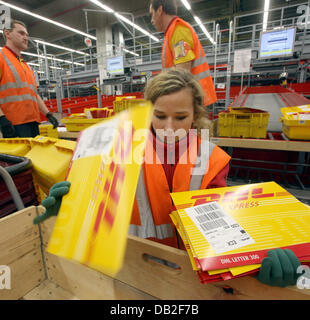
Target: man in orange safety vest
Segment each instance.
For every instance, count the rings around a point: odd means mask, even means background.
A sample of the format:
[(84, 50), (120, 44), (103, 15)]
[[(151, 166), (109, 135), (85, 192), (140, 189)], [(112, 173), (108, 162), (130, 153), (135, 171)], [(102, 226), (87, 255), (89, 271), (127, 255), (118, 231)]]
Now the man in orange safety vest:
[(29, 65), (22, 59), (21, 52), (28, 48), (28, 33), (24, 23), (16, 20), (12, 20), (10, 27), (3, 32), (6, 42), (5, 47), (0, 50), (0, 128), (4, 138), (23, 137), (34, 137), (39, 135), (40, 111), (53, 125), (55, 129), (58, 125), (58, 120), (50, 113), (45, 104), (37, 92), (37, 85), (34, 73)]
[(195, 75), (205, 93), (204, 102), (204, 106), (209, 106), (217, 101), (217, 97), (209, 67), (204, 51), (196, 33), (192, 27), (186, 22), (177, 16), (177, 9), (176, 0), (150, 0), (150, 13), (152, 17), (152, 23), (159, 32), (165, 32), (164, 41), (161, 58), (162, 62), (162, 68), (165, 69), (173, 67), (180, 67), (186, 69)]

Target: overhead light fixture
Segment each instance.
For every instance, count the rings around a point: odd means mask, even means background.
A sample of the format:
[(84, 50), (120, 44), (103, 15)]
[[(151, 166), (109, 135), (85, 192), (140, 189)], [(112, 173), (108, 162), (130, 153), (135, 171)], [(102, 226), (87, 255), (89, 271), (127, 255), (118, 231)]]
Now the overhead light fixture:
[(123, 51), (132, 55), (139, 57), (140, 55), (136, 53), (126, 49), (123, 49)]
[(152, 39), (156, 42), (159, 42), (160, 40), (144, 29), (134, 23), (125, 17), (117, 13), (114, 13), (115, 16), (119, 19), (125, 22), (141, 32), (142, 33), (146, 35)]
[(214, 40), (211, 36), (210, 34), (202, 23), (199, 17), (195, 16), (194, 17), (194, 18), (197, 23), (207, 37), (214, 46), (216, 44)]
[(267, 29), (268, 20), (269, 10), (270, 4), (270, 0), (265, 0), (264, 10), (263, 25), (263, 31), (266, 31)]
[(40, 55), (32, 53), (26, 52), (20, 52), (24, 55), (33, 56), (39, 58), (45, 59), (46, 57), (49, 61), (50, 60), (56, 61), (64, 63), (71, 64), (73, 63), (74, 65), (81, 66), (85, 66), (84, 64), (70, 61), (68, 60), (64, 60), (56, 58), (54, 58), (47, 56), (47, 57)]
[[(48, 60), (52, 60), (69, 64), (73, 64), (72, 63), (78, 66), (85, 66), (85, 64), (74, 62), (68, 60), (64, 60), (56, 58), (54, 58), (47, 56), (47, 57), (40, 55), (32, 53), (22, 51), (21, 54), (25, 55), (32, 56), (39, 58), (45, 59), (46, 57)], [(33, 65), (38, 66), (40, 65), (31, 62), (26, 64), (32, 64)], [(3, 49), (3, 47), (0, 47), (0, 49)]]
[[(86, 53), (78, 50), (74, 50), (70, 48), (65, 47), (57, 45), (43, 41), (39, 40), (34, 40), (35, 42), (47, 45), (48, 46), (50, 46), (64, 50), (75, 53), (88, 56), (89, 54)], [(3, 33), (2, 29), (1, 31), (0, 29), (0, 33)]]
[(34, 40), (35, 42), (46, 45), (47, 46), (49, 46), (64, 50), (74, 53), (80, 54), (83, 55), (90, 55), (84, 52), (80, 51), (65, 47), (54, 44), (39, 40)]
[(90, 0), (90, 1), (100, 7), (106, 11), (110, 13), (114, 13), (115, 11), (111, 8), (101, 3), (100, 1), (96, 0)]
[(28, 65), (35, 66), (39, 67), (40, 65), (35, 63), (29, 62), (27, 62)]
[(114, 14), (116, 18), (117, 18), (125, 22), (149, 37), (155, 41), (155, 42), (159, 42), (160, 40), (147, 31), (131, 21), (125, 17), (120, 14), (116, 12), (111, 8), (101, 3), (100, 1), (96, 0), (88, 0), (91, 2), (108, 12)]
[(0, 4), (2, 4), (6, 6), (36, 18), (41, 20), (55, 25), (62, 28), (73, 32), (90, 38), (94, 40), (97, 40), (97, 38), (91, 35), (74, 28), (68, 26), (50, 19), (34, 13), (16, 6), (12, 4), (0, 0)]
[(187, 0), (181, 0), (181, 1), (185, 7), (186, 9), (190, 11), (191, 9), (191, 7)]
[[(33, 66), (40, 67), (40, 65), (35, 63), (30, 62), (26, 64)], [(59, 70), (64, 70), (64, 69), (59, 67), (49, 66), (49, 68)]]

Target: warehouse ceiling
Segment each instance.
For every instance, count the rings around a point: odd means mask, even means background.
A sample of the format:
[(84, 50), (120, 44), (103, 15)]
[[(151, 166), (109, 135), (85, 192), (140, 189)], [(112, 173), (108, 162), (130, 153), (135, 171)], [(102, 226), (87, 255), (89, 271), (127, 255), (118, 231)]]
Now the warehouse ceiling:
[[(101, 10), (88, 0), (27, 0), (19, 1), (13, 0), (9, 2), (17, 6), (77, 29), (87, 32), (85, 13), (85, 9)], [(264, 4), (264, 0), (190, 0), (194, 13), (200, 18), (203, 23), (214, 20), (219, 23), (221, 29), (227, 28), (230, 20), (235, 15), (245, 14), (263, 10)], [(15, 10), (12, 10), (12, 15), (14, 19), (22, 20), (27, 24), (29, 33), (31, 37), (40, 39), (60, 45), (79, 50), (85, 48), (84, 37), (73, 33)], [(119, 12), (132, 14), (135, 18), (135, 23), (154, 34), (156, 31), (151, 24), (148, 9), (149, 0), (99, 0), (103, 3), (109, 6)], [(89, 12), (87, 13), (89, 33), (95, 35), (98, 22), (107, 21), (106, 23), (119, 24), (124, 33), (125, 40), (132, 37), (126, 28), (108, 13)], [(298, 4), (307, 2), (304, 0), (271, 0), (271, 8), (275, 8)], [(196, 24), (192, 16), (179, 1), (178, 15), (185, 20), (194, 25)], [(241, 23), (248, 24), (260, 23), (263, 17), (256, 15), (243, 20)], [(57, 55), (65, 53), (64, 51), (48, 47), (48, 53)], [(145, 38), (137, 39), (137, 43), (149, 42), (146, 36)], [(30, 44), (29, 51), (36, 52), (34, 46)], [(296, 8), (294, 8), (291, 14), (296, 17)], [(162, 38), (164, 34), (156, 34), (157, 37)], [(68, 58), (68, 54), (62, 56)], [(130, 41), (125, 44), (130, 45)], [(130, 20), (130, 15), (127, 16)]]

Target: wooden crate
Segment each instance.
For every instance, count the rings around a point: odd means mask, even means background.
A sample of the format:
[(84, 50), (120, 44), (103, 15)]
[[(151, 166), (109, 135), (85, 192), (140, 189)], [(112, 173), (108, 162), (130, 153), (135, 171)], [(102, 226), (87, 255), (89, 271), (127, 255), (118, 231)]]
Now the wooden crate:
[[(143, 239), (129, 236), (123, 268), (114, 279), (80, 264), (49, 254), (45, 250), (55, 223), (55, 218), (50, 219), (41, 225), (40, 229), (32, 224), (32, 220), (39, 208), (32, 207), (0, 220), (0, 250), (1, 264), (6, 264), (10, 266), (12, 271), (12, 290), (0, 290), (0, 299), (26, 299), (30, 300), (43, 299), (57, 299), (61, 300), (82, 299), (130, 300), (135, 299), (143, 300), (166, 299), (178, 300), (185, 299), (193, 300), (244, 299), (278, 300), (283, 299), (310, 299), (310, 290), (299, 290), (295, 287), (282, 288), (267, 286), (260, 283), (253, 277), (248, 277), (210, 284), (200, 284), (197, 276), (193, 270), (186, 252)], [(150, 255), (176, 263), (180, 266), (180, 270), (175, 270), (146, 259), (145, 254)], [(225, 292), (223, 288), (228, 285), (233, 289), (233, 294)]]
[(38, 226), (33, 225), (32, 220), (36, 216), (37, 211), (42, 213), (41, 209), (37, 207), (31, 207), (0, 219), (0, 264), (9, 267), (11, 271), (11, 290), (5, 289), (0, 290), (0, 299), (19, 299), (39, 285), (46, 279), (41, 250), (41, 244), (39, 228)]

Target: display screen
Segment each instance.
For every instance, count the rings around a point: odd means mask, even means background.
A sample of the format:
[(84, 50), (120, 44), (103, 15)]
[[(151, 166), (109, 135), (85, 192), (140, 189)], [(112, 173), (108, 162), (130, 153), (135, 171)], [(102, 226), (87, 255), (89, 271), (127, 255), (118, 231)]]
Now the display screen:
[(279, 30), (275, 30), (261, 33), (261, 37), (259, 55), (260, 60), (261, 59), (275, 58), (279, 57), (292, 56), (294, 52), (294, 48), (296, 28), (292, 27), (293, 28), (288, 28)]
[(112, 75), (123, 75), (124, 73), (124, 67), (123, 56), (119, 56), (115, 57), (109, 58), (107, 60), (107, 73), (111, 74)]

